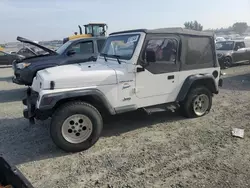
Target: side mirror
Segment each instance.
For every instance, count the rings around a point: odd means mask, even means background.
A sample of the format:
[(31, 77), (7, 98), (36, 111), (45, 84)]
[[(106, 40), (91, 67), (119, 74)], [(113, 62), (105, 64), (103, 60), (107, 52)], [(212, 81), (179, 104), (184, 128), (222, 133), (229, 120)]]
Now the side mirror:
[(238, 51), (239, 47), (237, 45), (234, 49), (234, 51)]
[(72, 49), (68, 51), (67, 54), (69, 56), (71, 56), (75, 54), (76, 53), (75, 50)]
[(147, 50), (146, 53), (146, 59), (147, 63), (149, 63), (152, 62), (150, 63), (156, 62), (156, 53), (155, 52), (151, 50)]

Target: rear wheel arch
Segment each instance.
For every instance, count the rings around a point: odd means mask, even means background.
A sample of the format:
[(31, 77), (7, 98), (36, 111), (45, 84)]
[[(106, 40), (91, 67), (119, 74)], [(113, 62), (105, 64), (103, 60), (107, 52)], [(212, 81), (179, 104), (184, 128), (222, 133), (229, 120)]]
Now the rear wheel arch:
[(215, 83), (214, 79), (210, 78), (202, 78), (204, 79), (199, 79), (194, 81), (191, 86), (191, 88), (193, 88), (197, 86), (201, 86), (201, 85), (207, 88), (213, 93), (215, 93), (217, 89)]
[(185, 100), (186, 97), (190, 90), (191, 90), (196, 87), (201, 86), (203, 86), (207, 88), (212, 92), (210, 93), (218, 93), (218, 87), (216, 86), (215, 77), (214, 79), (213, 75), (207, 74), (205, 75), (194, 75), (187, 77), (183, 84), (177, 97), (176, 101), (180, 102)]

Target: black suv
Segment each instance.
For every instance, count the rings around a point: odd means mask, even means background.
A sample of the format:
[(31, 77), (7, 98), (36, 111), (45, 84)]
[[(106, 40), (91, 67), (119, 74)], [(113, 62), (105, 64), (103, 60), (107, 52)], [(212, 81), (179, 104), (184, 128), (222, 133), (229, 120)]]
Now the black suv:
[(91, 61), (95, 61), (107, 37), (100, 37), (84, 38), (72, 40), (67, 42), (60, 47), (55, 51), (36, 43), (32, 41), (21, 37), (17, 37), (18, 41), (26, 43), (31, 44), (42, 49), (45, 53), (31, 57), (28, 57), (24, 59), (14, 61), (13, 64), (14, 73), (13, 82), (20, 85), (24, 85), (31, 86), (33, 79), (38, 71), (47, 68), (56, 66), (86, 62)]

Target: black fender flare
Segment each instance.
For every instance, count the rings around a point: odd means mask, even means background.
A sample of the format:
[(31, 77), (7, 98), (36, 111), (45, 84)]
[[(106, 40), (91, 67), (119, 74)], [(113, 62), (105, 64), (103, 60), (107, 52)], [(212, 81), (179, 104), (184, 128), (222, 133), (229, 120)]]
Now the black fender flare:
[(197, 74), (195, 75), (191, 75), (186, 78), (180, 90), (176, 99), (177, 102), (183, 101), (186, 97), (189, 91), (193, 84), (201, 82), (199, 83), (202, 85), (208, 86), (212, 93), (218, 94), (218, 87), (216, 83), (216, 81), (213, 75), (211, 74)]
[(116, 113), (114, 109), (106, 97), (100, 90), (96, 89), (81, 89), (83, 90), (78, 90), (66, 91), (54, 93), (46, 94), (42, 96), (41, 95), (41, 99), (39, 107), (40, 110), (49, 110), (54, 108), (58, 102), (64, 99), (70, 99), (80, 97), (88, 96), (92, 96), (96, 97), (102, 101), (103, 103), (103, 104), (110, 113), (110, 114), (114, 115)]

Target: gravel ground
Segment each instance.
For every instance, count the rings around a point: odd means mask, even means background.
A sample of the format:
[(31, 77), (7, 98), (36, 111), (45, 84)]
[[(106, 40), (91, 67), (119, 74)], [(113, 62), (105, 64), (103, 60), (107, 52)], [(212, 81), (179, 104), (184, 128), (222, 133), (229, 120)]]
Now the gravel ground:
[[(41, 188), (54, 187), (104, 187), (108, 188), (115, 187), (160, 187), (169, 188), (228, 187), (250, 187), (250, 70), (250, 66), (244, 65), (225, 70), (226, 74), (224, 81), (224, 85), (219, 94), (213, 98), (213, 106), (211, 112), (202, 118), (194, 119), (186, 119), (175, 113), (168, 112), (155, 114), (149, 116), (138, 112), (117, 116), (111, 119), (106, 124), (101, 138), (89, 151), (73, 154), (64, 153), (53, 144), (48, 133), (49, 121), (40, 122), (32, 126), (21, 116), (23, 107), (20, 101), (25, 93), (25, 88), (11, 83), (12, 68), (0, 68), (0, 152), (20, 169), (35, 187)], [(245, 128), (245, 139), (236, 138), (231, 136), (232, 127)]]

